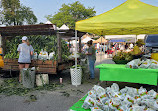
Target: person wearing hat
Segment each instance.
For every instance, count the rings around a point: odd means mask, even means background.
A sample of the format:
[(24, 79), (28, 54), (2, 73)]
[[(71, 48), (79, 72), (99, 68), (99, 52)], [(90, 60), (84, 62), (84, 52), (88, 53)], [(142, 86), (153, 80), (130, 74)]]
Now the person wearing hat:
[(86, 54), (88, 57), (89, 66), (90, 74), (90, 78), (93, 79), (95, 78), (94, 71), (94, 66), (96, 59), (96, 50), (94, 46), (93, 45), (93, 41), (91, 40), (87, 42), (88, 47), (89, 45), (88, 52)]
[(136, 46), (134, 46), (133, 51), (133, 59), (136, 59), (141, 58), (143, 53), (140, 49), (141, 46), (144, 45), (143, 41), (142, 40), (138, 40), (136, 43)]
[[(18, 58), (19, 68), (20, 70), (24, 68), (29, 68), (29, 67), (31, 63), (31, 57), (33, 54), (34, 49), (33, 48), (29, 43), (28, 39), (25, 35), (23, 38), (22, 36), (22, 43), (18, 45), (17, 51), (19, 52), (19, 60)], [(21, 74), (19, 74), (19, 82), (21, 82)]]

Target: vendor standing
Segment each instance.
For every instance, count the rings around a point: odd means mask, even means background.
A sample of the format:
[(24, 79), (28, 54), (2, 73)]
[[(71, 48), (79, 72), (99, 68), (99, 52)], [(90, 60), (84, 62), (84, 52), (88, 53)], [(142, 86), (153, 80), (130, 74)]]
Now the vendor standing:
[(133, 59), (137, 59), (142, 57), (143, 53), (140, 49), (142, 45), (144, 45), (143, 41), (142, 40), (138, 40), (136, 43), (136, 46), (134, 46), (133, 51)]
[(96, 59), (96, 50), (94, 46), (93, 45), (93, 41), (91, 40), (87, 42), (88, 47), (89, 45), (88, 51), (89, 52), (85, 54), (88, 55), (89, 66), (90, 74), (90, 78), (93, 79), (95, 78), (94, 70), (94, 66)]
[[(22, 36), (22, 43), (18, 45), (17, 51), (19, 52), (19, 60), (18, 58), (19, 68), (20, 70), (24, 68), (29, 68), (29, 67), (31, 63), (31, 57), (33, 54), (34, 49), (33, 48), (29, 43), (28, 39), (25, 35), (23, 38)], [(21, 76), (19, 73), (19, 82), (21, 82)]]

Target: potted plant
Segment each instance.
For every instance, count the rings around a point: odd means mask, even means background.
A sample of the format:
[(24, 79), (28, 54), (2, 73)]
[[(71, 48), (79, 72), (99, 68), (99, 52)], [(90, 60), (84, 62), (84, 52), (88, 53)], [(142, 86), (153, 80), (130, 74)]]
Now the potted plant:
[(73, 66), (70, 68), (71, 79), (72, 85), (78, 86), (76, 85), (81, 85), (82, 71), (82, 69), (80, 65), (77, 65), (77, 67)]
[(117, 64), (126, 64), (133, 59), (133, 57), (131, 53), (129, 51), (128, 53), (124, 52), (119, 52), (113, 57), (113, 61)]

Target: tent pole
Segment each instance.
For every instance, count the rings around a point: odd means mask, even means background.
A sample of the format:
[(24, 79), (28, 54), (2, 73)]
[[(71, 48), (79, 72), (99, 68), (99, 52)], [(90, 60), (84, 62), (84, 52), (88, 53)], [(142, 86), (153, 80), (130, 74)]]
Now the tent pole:
[(79, 53), (81, 53), (82, 44), (81, 43), (81, 37), (79, 37)]
[(76, 42), (75, 51), (75, 67), (77, 70), (77, 30), (75, 30), (75, 44)]
[(100, 63), (102, 60), (102, 34), (101, 37), (101, 46), (100, 53), (101, 51), (100, 56), (101, 54)]
[(135, 44), (137, 40), (137, 34), (135, 38)]
[(71, 48), (70, 42), (70, 39), (68, 40), (69, 44), (69, 52)]
[(59, 32), (57, 32), (56, 36), (57, 34), (57, 44), (58, 50), (57, 48), (58, 53), (57, 51), (58, 55), (58, 61), (61, 62), (62, 62), (62, 57), (61, 44), (61, 38)]
[[(105, 54), (105, 41), (104, 44), (104, 51), (103, 51)], [(106, 39), (105, 35), (104, 38), (105, 39)]]

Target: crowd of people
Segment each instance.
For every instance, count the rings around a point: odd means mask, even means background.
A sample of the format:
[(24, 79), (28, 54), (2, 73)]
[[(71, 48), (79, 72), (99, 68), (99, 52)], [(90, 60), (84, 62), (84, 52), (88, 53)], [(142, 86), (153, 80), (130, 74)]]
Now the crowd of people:
[[(96, 54), (102, 52), (100, 53), (104, 53), (108, 55), (107, 57), (108, 57), (112, 56), (111, 57), (115, 56), (118, 52), (122, 51), (123, 52), (127, 52), (125, 53), (131, 52), (133, 56), (134, 59), (140, 58), (144, 52), (145, 48), (144, 50), (144, 44), (142, 40), (139, 40), (135, 43), (124, 43), (126, 42), (118, 43), (107, 44), (105, 45), (106, 44), (101, 44), (99, 43), (93, 44), (93, 41), (91, 40), (89, 41), (87, 43), (83, 44), (82, 51), (82, 53), (86, 54), (87, 56), (89, 67), (90, 74), (90, 78), (93, 79), (95, 78), (94, 73), (94, 66), (96, 59)], [(72, 45), (70, 49), (71, 54), (72, 53), (75, 52), (75, 46)]]
[(111, 50), (109, 47), (107, 51), (104, 52), (108, 54), (106, 55), (112, 55), (113, 56), (117, 54), (117, 52), (123, 51), (121, 52), (128, 52), (126, 53), (131, 52), (132, 53), (134, 58), (136, 58), (141, 57), (141, 56), (144, 52), (145, 48), (144, 50), (144, 45), (143, 41), (139, 40), (135, 43), (114, 43), (114, 46), (113, 44)]
[(127, 53), (130, 52), (132, 53), (134, 59), (141, 58), (142, 54), (143, 56), (144, 50), (144, 45), (145, 45), (142, 40), (139, 40), (135, 43), (114, 43), (114, 46), (113, 44), (111, 49), (109, 48), (106, 49), (108, 50), (105, 50), (106, 48), (102, 46), (106, 46), (104, 45), (100, 45), (99, 43), (95, 44), (93, 44), (93, 41), (88, 41), (87, 44), (84, 44), (82, 51), (87, 55), (89, 63), (90, 77), (91, 78), (93, 79), (94, 77), (94, 66), (96, 59), (96, 53), (100, 53), (100, 51), (107, 53), (109, 55), (110, 53), (113, 57), (116, 53), (120, 51), (127, 52)]
[[(116, 43), (112, 44), (112, 48), (111, 49), (106, 47), (107, 48), (103, 47), (108, 45), (103, 45), (99, 43), (95, 44), (94, 45), (92, 39), (85, 44), (84, 45), (82, 49), (82, 53), (86, 54), (88, 59), (89, 68), (90, 74), (90, 78), (93, 79), (95, 78), (94, 69), (94, 67), (96, 59), (96, 53), (104, 52), (108, 54), (112, 54), (113, 56), (118, 53), (117, 52), (121, 51), (128, 52), (132, 52), (133, 54), (133, 58), (136, 59), (141, 57), (144, 52), (144, 48), (143, 45), (144, 45), (143, 41), (138, 40), (135, 44), (133, 43)], [(34, 49), (33, 48), (29, 43), (28, 39), (25, 35), (23, 38), (22, 36), (22, 42), (23, 43), (19, 44), (17, 51), (19, 52), (19, 60), (18, 58), (19, 67), (20, 71), (22, 68), (29, 68), (29, 66), (31, 62), (31, 57), (33, 54)], [(74, 52), (75, 51), (75, 47), (72, 47), (72, 52)], [(21, 77), (19, 74), (19, 82), (21, 82)]]

